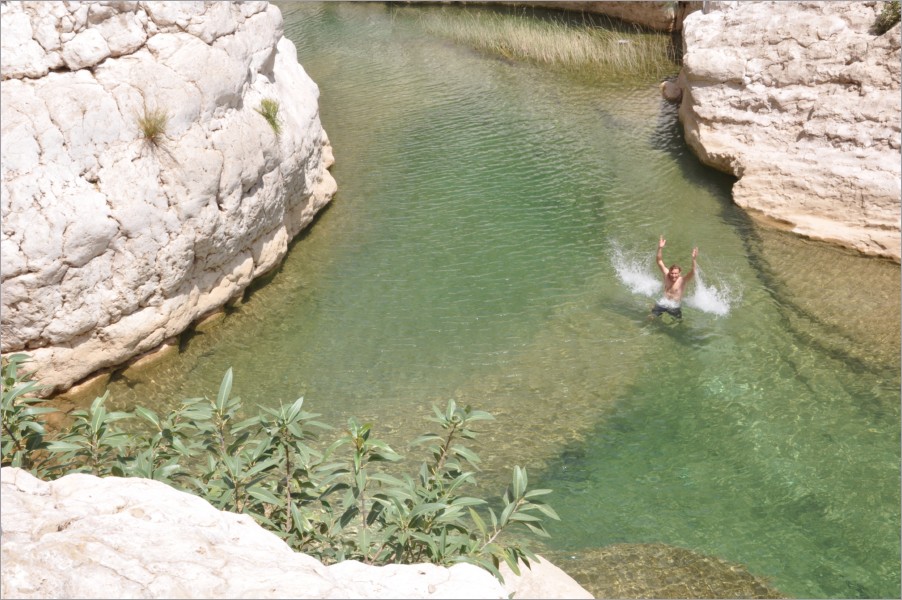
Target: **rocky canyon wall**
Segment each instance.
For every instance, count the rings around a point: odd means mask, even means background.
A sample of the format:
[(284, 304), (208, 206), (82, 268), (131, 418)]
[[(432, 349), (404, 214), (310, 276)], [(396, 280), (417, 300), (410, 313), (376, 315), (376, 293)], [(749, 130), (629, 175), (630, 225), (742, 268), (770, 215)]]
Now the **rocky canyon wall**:
[[(331, 146), (318, 118), (318, 88), (298, 63), (294, 45), (282, 35), (282, 13), (266, 2), (116, 2), (3, 2), (2, 7), (0, 172), (2, 307), (2, 353), (25, 351), (32, 355), (41, 382), (59, 391), (91, 373), (151, 350), (185, 330), (193, 321), (237, 298), (253, 279), (279, 265), (289, 242), (332, 197), (336, 184), (327, 170), (332, 162)], [(155, 140), (144, 136), (140, 119), (165, 113), (164, 130)], [(264, 98), (278, 102), (279, 134), (258, 111)]]
[(688, 143), (704, 163), (739, 177), (732, 194), (737, 204), (806, 236), (850, 247), (865, 254), (900, 261), (900, 199), (902, 175), (900, 168), (900, 25), (880, 35), (873, 28), (884, 2), (717, 2), (708, 13), (694, 12), (684, 21), (684, 60), (678, 83), (683, 92), (679, 113)]

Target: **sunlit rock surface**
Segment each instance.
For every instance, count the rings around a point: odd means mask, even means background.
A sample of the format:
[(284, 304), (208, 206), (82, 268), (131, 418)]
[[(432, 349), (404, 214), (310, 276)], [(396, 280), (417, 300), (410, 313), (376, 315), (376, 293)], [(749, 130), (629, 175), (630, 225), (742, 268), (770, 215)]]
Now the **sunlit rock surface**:
[(716, 2), (708, 13), (694, 12), (684, 21), (684, 60), (679, 82), (683, 92), (680, 114), (687, 141), (704, 163), (739, 177), (733, 193), (736, 204), (786, 224), (796, 233), (853, 248), (866, 254), (900, 260), (900, 110), (900, 25), (878, 36), (872, 29), (884, 2)]
[(447, 568), (427, 564), (374, 567), (350, 560), (327, 567), (310, 556), (292, 551), (280, 538), (257, 525), (250, 517), (218, 510), (204, 500), (155, 481), (135, 478), (101, 478), (79, 473), (46, 483), (19, 469), (3, 468), (0, 477), (2, 484), (0, 563), (0, 596), (7, 598), (505, 598), (513, 591), (520, 598), (591, 598), (589, 594), (555, 566), (543, 561), (519, 577), (506, 575), (506, 590), (490, 573), (473, 565), (460, 564)]
[[(26, 351), (34, 357), (40, 382), (62, 390), (89, 374), (154, 349), (204, 315), (238, 297), (253, 279), (278, 265), (292, 239), (332, 197), (336, 184), (327, 170), (332, 161), (331, 147), (318, 117), (318, 88), (298, 63), (294, 45), (282, 35), (282, 13), (265, 2), (4, 2), (2, 6), (0, 174), (2, 178), (2, 240), (0, 246), (2, 285), (2, 352)], [(143, 136), (138, 119), (156, 110), (169, 114), (164, 133), (155, 144)], [(265, 97), (279, 102), (280, 136), (258, 111)]]

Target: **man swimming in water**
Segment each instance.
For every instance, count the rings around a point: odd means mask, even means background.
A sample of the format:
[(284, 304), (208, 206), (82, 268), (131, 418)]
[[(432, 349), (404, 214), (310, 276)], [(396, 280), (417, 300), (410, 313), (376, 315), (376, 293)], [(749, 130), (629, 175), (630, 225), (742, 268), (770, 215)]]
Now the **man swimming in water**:
[(682, 275), (680, 266), (676, 264), (671, 265), (668, 270), (661, 255), (666, 242), (662, 234), (659, 241), (656, 257), (658, 265), (664, 276), (664, 297), (655, 304), (652, 310), (652, 317), (659, 316), (665, 312), (678, 319), (682, 319), (681, 302), (686, 284), (693, 279), (697, 265), (696, 260), (698, 252), (698, 247), (693, 248), (692, 255), (692, 267), (688, 273)]

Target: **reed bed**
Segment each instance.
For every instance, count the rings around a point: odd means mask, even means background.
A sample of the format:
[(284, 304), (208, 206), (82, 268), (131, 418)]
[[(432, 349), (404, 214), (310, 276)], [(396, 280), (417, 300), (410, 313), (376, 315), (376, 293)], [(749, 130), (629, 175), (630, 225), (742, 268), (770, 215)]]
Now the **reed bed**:
[(587, 22), (576, 24), (524, 14), (509, 14), (469, 9), (450, 11), (430, 11), (421, 15), (426, 31), (506, 59), (538, 63), (570, 71), (589, 72), (612, 78), (662, 78), (675, 73), (679, 67), (672, 57), (671, 40), (668, 34), (633, 31), (618, 31)]

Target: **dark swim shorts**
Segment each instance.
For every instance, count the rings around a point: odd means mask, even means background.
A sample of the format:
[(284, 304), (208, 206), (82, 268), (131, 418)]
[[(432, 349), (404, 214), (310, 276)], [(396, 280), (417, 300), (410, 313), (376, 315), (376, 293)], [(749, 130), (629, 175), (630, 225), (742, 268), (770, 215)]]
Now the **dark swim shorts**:
[(681, 307), (667, 307), (660, 304), (656, 303), (652, 310), (652, 314), (657, 317), (658, 316), (665, 312), (678, 319), (682, 319)]

